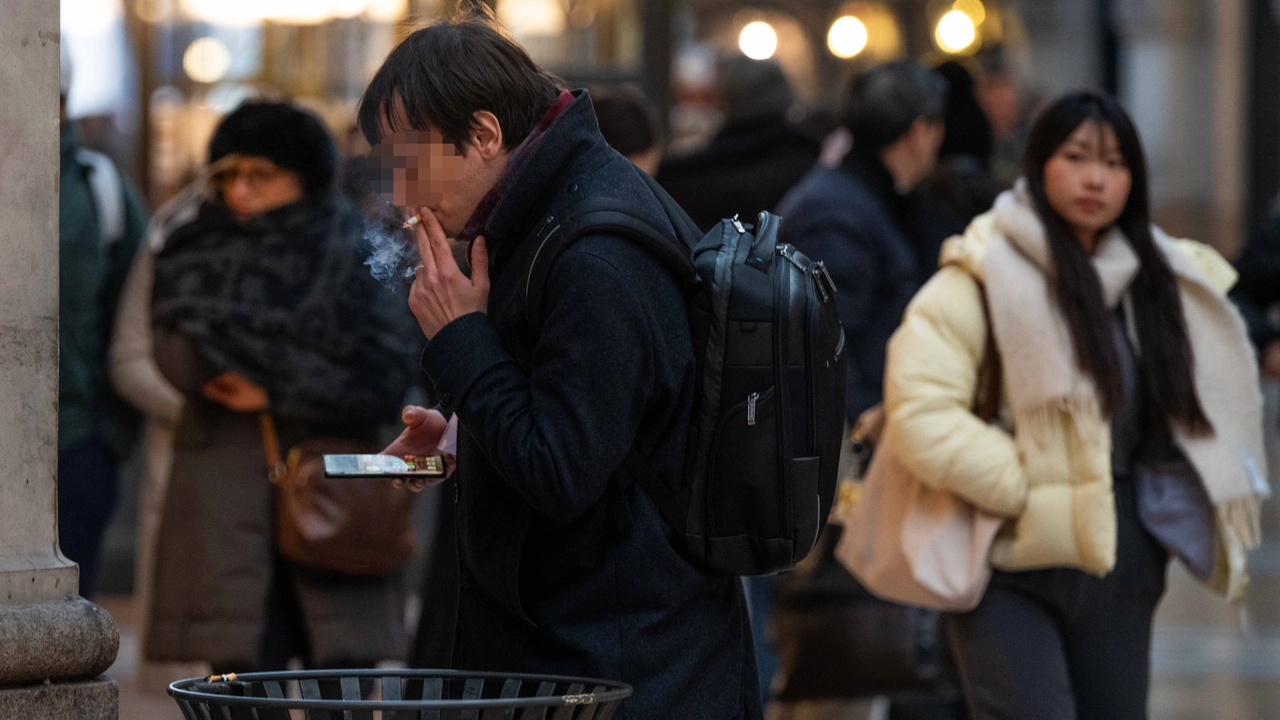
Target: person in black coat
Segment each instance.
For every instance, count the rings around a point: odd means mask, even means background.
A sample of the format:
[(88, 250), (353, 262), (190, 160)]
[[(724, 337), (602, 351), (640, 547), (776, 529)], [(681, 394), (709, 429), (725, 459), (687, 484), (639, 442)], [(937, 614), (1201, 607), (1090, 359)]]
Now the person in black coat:
[(686, 211), (700, 229), (709, 230), (724, 218), (740, 215), (744, 220), (754, 219), (761, 210), (773, 211), (782, 197), (815, 165), (821, 150), (820, 142), (792, 126), (786, 116), (794, 101), (792, 88), (776, 60), (754, 60), (737, 54), (720, 59), (718, 65), (720, 94), (727, 122), (705, 149), (687, 156), (665, 160), (658, 170), (657, 180)]
[(838, 289), (837, 307), (849, 346), (847, 368), (847, 416), (851, 424), (863, 412), (881, 401), (886, 342), (898, 325), (908, 302), (935, 269), (942, 241), (964, 227), (918, 192), (918, 187), (934, 168), (944, 133), (943, 121), (947, 83), (939, 74), (906, 60), (872, 68), (853, 79), (844, 122), (853, 135), (853, 148), (839, 167), (814, 169), (783, 201), (778, 211), (782, 217), (780, 241), (793, 244), (812, 259), (824, 262)]
[(975, 217), (991, 209), (998, 194), (1005, 189), (995, 178), (990, 169), (994, 146), (994, 137), (991, 125), (976, 97), (973, 78), (960, 62), (952, 60), (943, 63), (934, 69), (948, 81), (945, 115), (945, 137), (939, 150), (937, 167), (925, 184), (927, 194), (958, 221), (966, 224)]
[[(416, 236), (423, 262), (410, 294), (410, 305), (429, 341), (421, 362), (437, 393), (441, 411), (407, 408), (405, 431), (386, 453), (431, 452), (446, 433), (445, 415), (457, 417), (456, 598), (451, 616), (423, 618), (453, 636), (444, 666), (480, 671), (553, 673), (623, 680), (636, 688), (617, 718), (759, 719), (762, 715), (742, 590), (737, 578), (711, 575), (690, 565), (672, 548), (672, 532), (649, 497), (620, 471), (624, 456), (636, 449), (672, 487), (679, 486), (694, 394), (695, 363), (682, 288), (655, 256), (619, 236), (591, 235), (572, 245), (552, 267), (541, 312), (527, 318), (520, 299), (521, 270), (561, 211), (585, 198), (624, 198), (663, 227), (672, 227), (639, 170), (608, 146), (599, 133), (587, 93), (564, 91), (517, 46), (482, 20), (463, 20), (419, 29), (396, 48), (373, 79), (361, 103), (360, 118), (395, 203), (417, 209)], [(446, 236), (470, 244), (471, 276), (453, 264)]]
[(1262, 376), (1280, 380), (1280, 202), (1256, 229), (1251, 240), (1235, 263), (1240, 279), (1230, 295), (1246, 321), (1250, 337), (1258, 351)]

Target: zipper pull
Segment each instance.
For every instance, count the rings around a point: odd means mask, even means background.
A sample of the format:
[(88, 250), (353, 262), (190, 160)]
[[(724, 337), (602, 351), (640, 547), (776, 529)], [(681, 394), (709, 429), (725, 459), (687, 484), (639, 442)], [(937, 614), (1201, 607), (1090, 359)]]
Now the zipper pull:
[(735, 214), (731, 220), (731, 222), (735, 229), (739, 234), (745, 234), (746, 230), (743, 224), (741, 223), (737, 214)]
[(756, 425), (756, 418), (757, 402), (760, 396), (759, 392), (753, 392), (748, 396), (747, 415), (747, 425), (752, 426)]
[(835, 284), (826, 268), (824, 262), (820, 261), (813, 264), (812, 269), (812, 273), (823, 303), (827, 302), (831, 296), (835, 295), (837, 291)]

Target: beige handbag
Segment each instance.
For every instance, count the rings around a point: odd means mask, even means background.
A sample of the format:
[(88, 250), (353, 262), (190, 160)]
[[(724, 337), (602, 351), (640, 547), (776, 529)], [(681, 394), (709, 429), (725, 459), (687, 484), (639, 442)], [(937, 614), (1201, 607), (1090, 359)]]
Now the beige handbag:
[[(909, 472), (885, 447), (876, 451), (854, 502), (840, 511), (844, 530), (834, 556), (871, 592), (885, 600), (959, 613), (973, 609), (979, 603), (992, 574), (987, 554), (1004, 519), (985, 512), (950, 493), (931, 488)], [(986, 422), (993, 422), (999, 414), (1001, 371), (998, 353), (989, 327), (979, 386), (980, 399), (974, 412)]]

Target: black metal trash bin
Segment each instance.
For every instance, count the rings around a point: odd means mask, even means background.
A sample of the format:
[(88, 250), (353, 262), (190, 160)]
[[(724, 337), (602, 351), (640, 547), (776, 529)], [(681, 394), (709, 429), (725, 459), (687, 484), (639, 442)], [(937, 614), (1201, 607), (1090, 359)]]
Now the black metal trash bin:
[[(291, 720), (290, 710), (304, 711), (305, 720), (374, 720), (374, 711), (381, 711), (381, 720), (610, 720), (621, 702), (632, 694), (632, 687), (620, 682), (570, 677), (433, 670), (372, 669), (257, 673), (179, 680), (169, 685), (168, 693), (176, 700), (187, 720)], [(290, 683), (296, 682), (302, 698), (288, 698)]]

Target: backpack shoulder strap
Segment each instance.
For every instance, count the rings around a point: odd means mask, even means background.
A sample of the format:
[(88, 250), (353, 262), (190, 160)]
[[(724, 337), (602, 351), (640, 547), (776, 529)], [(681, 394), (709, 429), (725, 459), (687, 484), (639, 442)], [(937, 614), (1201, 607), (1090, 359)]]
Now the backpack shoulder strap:
[[(590, 234), (608, 234), (620, 236), (641, 246), (656, 258), (684, 285), (696, 284), (697, 276), (691, 257), (692, 248), (701, 240), (702, 234), (687, 214), (650, 175), (640, 172), (674, 229), (676, 237), (636, 211), (631, 203), (608, 198), (590, 198), (582, 201), (545, 223), (537, 239), (539, 244), (523, 274), (519, 291), (526, 321), (533, 328), (540, 327), (544, 309), (546, 285), (556, 260), (577, 240)], [(674, 491), (666, 485), (644, 457), (633, 448), (623, 460), (622, 469), (649, 495), (663, 516), (680, 536), (684, 534), (687, 521), (685, 511), (692, 485), (688, 483), (682, 491)]]
[(574, 242), (587, 235), (604, 234), (620, 236), (644, 248), (684, 284), (695, 282), (696, 275), (689, 252), (683, 240), (671, 237), (671, 232), (660, 229), (652, 220), (637, 213), (632, 204), (611, 198), (589, 198), (574, 205), (546, 223), (537, 240), (538, 246), (523, 274), (519, 290), (526, 320), (534, 327), (539, 326), (544, 308), (546, 286), (555, 263)]
[(987, 333), (987, 337), (979, 377), (979, 393), (976, 405), (976, 416), (988, 423), (995, 422), (999, 417), (1001, 394), (1003, 388), (1002, 365), (990, 317), (990, 308), (984, 284), (979, 281), (978, 287), (982, 304)]

